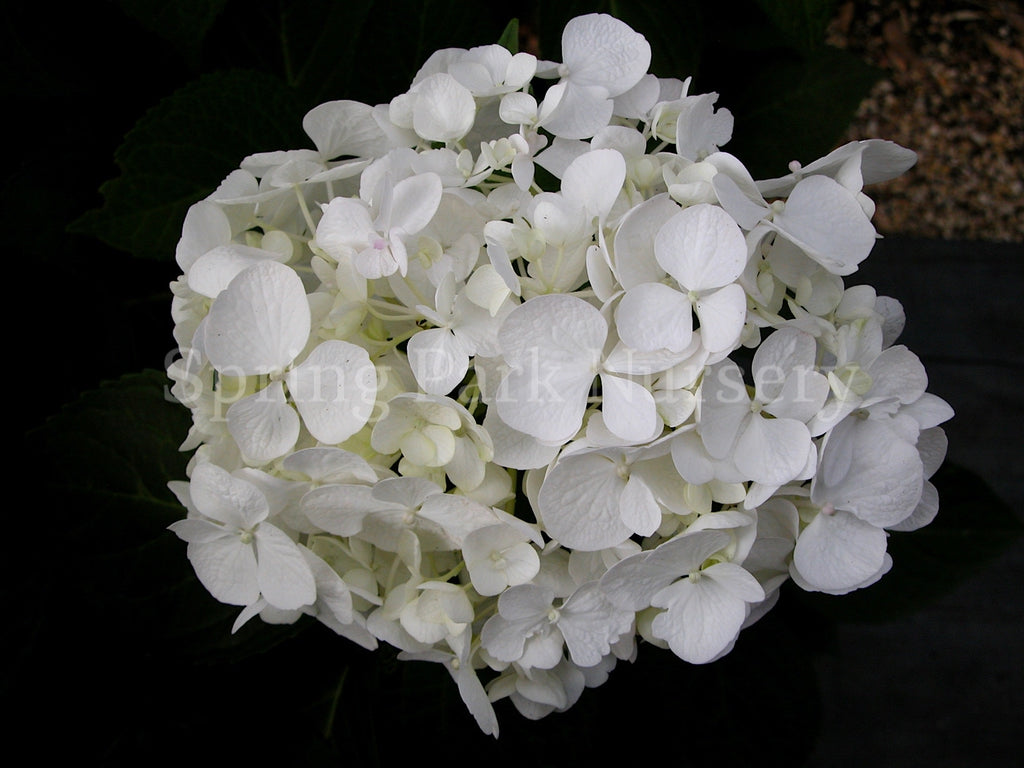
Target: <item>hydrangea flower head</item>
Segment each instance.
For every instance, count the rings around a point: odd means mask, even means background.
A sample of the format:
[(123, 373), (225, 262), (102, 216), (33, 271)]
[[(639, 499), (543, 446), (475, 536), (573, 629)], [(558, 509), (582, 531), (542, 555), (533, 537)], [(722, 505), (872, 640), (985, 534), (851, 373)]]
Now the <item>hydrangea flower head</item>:
[(644, 37), (611, 15), (591, 14), (570, 20), (562, 35), (562, 62), (544, 61), (494, 45), (438, 51), (427, 59), (407, 89), (380, 106), (339, 99), (315, 107), (302, 123), (314, 147), (251, 155), (212, 195), (189, 209), (178, 247), (173, 317), (181, 355), (167, 370), (194, 423), (182, 449), (195, 450), (187, 481), (172, 485), (188, 513), (171, 527), (212, 598), (241, 608), (235, 628), (257, 616), (269, 622), (315, 621), (364, 648), (395, 646), (401, 660), (443, 663), (481, 730), (499, 735), (493, 702), (506, 697), (528, 718), (564, 710), (638, 652), (638, 638), (671, 650), (683, 663), (707, 664), (729, 653), (741, 631), (773, 606), (783, 582), (836, 595), (873, 585), (891, 568), (888, 532), (921, 528), (939, 511), (932, 476), (944, 458), (950, 406), (930, 392), (922, 361), (897, 340), (906, 318), (896, 300), (847, 283), (877, 238), (864, 186), (900, 174), (914, 163), (914, 152), (884, 141), (854, 142), (776, 179), (758, 180), (726, 150), (734, 120), (715, 94), (690, 94), (688, 81), (659, 79), (649, 72), (651, 49)]

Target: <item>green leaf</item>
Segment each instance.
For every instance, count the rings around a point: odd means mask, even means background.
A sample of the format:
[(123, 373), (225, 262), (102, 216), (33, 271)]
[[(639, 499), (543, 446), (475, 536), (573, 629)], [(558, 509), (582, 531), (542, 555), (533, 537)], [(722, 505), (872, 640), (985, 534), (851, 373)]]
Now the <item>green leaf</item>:
[(739, 90), (734, 93), (723, 92), (718, 106), (729, 109), (735, 117), (733, 138), (726, 149), (744, 162), (755, 178), (767, 178), (784, 174), (789, 161), (810, 162), (833, 149), (852, 119), (860, 103), (880, 76), (880, 72), (846, 51), (825, 46), (810, 57), (786, 59), (779, 57), (768, 65), (747, 73)]
[(758, 4), (778, 30), (793, 47), (807, 55), (824, 46), (828, 25), (834, 17), (835, 9), (835, 0), (757, 0)]
[(180, 52), (188, 64), (193, 67), (198, 65), (201, 46), (210, 28), (220, 15), (228, 0), (178, 0), (172, 3), (155, 3), (150, 0), (116, 0), (125, 14), (133, 18), (150, 31), (170, 43), (174, 50)]
[(1024, 534), (1024, 524), (1008, 505), (997, 497), (981, 477), (967, 469), (947, 463), (931, 478), (939, 493), (940, 507), (937, 517), (931, 524), (913, 532), (892, 532), (888, 548), (893, 560), (893, 569), (874, 585), (839, 597), (799, 592), (800, 599), (809, 603), (818, 611), (836, 620), (847, 621), (885, 621), (902, 619), (945, 595), (974, 575), (1011, 546)]
[(519, 53), (519, 22), (518, 18), (512, 18), (497, 41), (497, 44), (502, 46), (514, 54)]
[(164, 99), (138, 122), (114, 155), (122, 175), (101, 185), (105, 205), (73, 221), (70, 231), (94, 235), (110, 245), (147, 259), (172, 260), (188, 206), (210, 194), (227, 174), (236, 169), (245, 156), (259, 152), (312, 146), (300, 127), (304, 110), (295, 93), (276, 77), (246, 70), (210, 73)]
[(284, 4), (280, 12), (279, 29), (285, 78), (289, 86), (295, 88), (310, 106), (331, 100), (354, 98), (353, 91), (360, 78), (365, 77), (365, 71), (360, 65), (363, 53), (361, 46), (368, 46), (375, 37), (367, 32), (375, 0), (348, 0), (342, 3), (331, 0), (304, 0)]
[[(178, 450), (192, 421), (189, 410), (168, 395), (169, 379), (160, 371), (128, 375), (86, 393), (27, 436), (28, 483), (39, 489), (46, 513), (44, 551), (54, 567), (42, 569), (33, 585), (37, 599), (25, 604), (37, 606), (40, 627), (52, 629), (50, 621), (68, 621), (66, 610), (103, 626), (103, 634), (116, 638), (116, 643), (191, 661), (233, 660), (261, 652), (306, 626), (266, 627), (257, 619), (232, 636), (230, 628), (240, 608), (218, 604), (199, 583), (186, 556), (185, 545), (166, 527), (186, 514), (167, 484), (169, 480), (185, 480), (188, 455)], [(72, 606), (61, 599), (73, 574), (76, 600)], [(63, 611), (54, 616), (48, 607), (60, 603)]]

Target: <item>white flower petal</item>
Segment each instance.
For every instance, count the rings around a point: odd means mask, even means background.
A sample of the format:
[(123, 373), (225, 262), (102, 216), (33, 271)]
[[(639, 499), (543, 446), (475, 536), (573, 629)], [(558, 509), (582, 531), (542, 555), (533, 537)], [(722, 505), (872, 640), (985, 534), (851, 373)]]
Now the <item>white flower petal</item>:
[(931, 523), (937, 515), (939, 508), (939, 498), (937, 489), (930, 481), (925, 481), (922, 492), (921, 500), (913, 513), (903, 520), (896, 524), (888, 526), (888, 530), (901, 531), (910, 531), (917, 530)]
[(832, 179), (821, 175), (812, 175), (801, 180), (792, 191), (783, 211), (774, 216), (771, 226), (800, 247), (810, 257), (835, 274), (843, 276), (853, 273), (870, 252), (876, 239), (875, 229), (852, 193)]
[(717, 92), (686, 97), (680, 100), (676, 131), (676, 150), (679, 155), (690, 160), (699, 160), (717, 151), (718, 147), (727, 143), (731, 138), (734, 121), (732, 114), (726, 109), (713, 110), (718, 97)]
[(259, 598), (260, 590), (257, 579), (257, 563), (255, 553), (251, 544), (244, 544), (236, 534), (200, 544), (189, 544), (187, 554), (199, 580), (216, 600), (231, 605), (249, 605)]
[(904, 407), (901, 412), (913, 416), (918, 423), (922, 431), (938, 426), (954, 416), (954, 412), (951, 406), (941, 398), (930, 393), (924, 393), (921, 397)]
[(625, 484), (615, 461), (601, 454), (585, 454), (563, 458), (548, 473), (537, 497), (541, 521), (548, 533), (565, 547), (587, 551), (593, 551), (618, 546), (631, 535), (632, 531), (622, 520), (620, 500)]
[(532, 95), (521, 92), (514, 92), (503, 95), (500, 102), (499, 115), (503, 121), (512, 125), (521, 124), (528, 124), (534, 121), (537, 116), (538, 106), (536, 100)]
[(187, 518), (173, 522), (167, 529), (172, 531), (182, 540), (191, 544), (205, 544), (222, 538), (233, 537), (233, 533), (227, 530), (222, 526), (201, 518)]
[(374, 486), (372, 494), (374, 499), (379, 503), (381, 508), (389, 507), (407, 509), (416, 509), (432, 496), (444, 492), (441, 487), (427, 479), (416, 477), (398, 477), (382, 480)]
[(656, 260), (654, 246), (656, 235), (665, 223), (681, 209), (667, 194), (660, 194), (630, 209), (623, 217), (613, 240), (614, 265), (622, 287), (628, 290), (643, 283), (659, 283), (665, 275), (665, 271)]
[(793, 565), (805, 582), (815, 588), (833, 593), (853, 589), (877, 572), (882, 565), (887, 543), (885, 531), (846, 512), (838, 511), (833, 514), (818, 514), (798, 537), (793, 557)]
[(270, 605), (286, 610), (312, 604), (316, 598), (316, 587), (312, 572), (297, 544), (278, 528), (268, 523), (262, 523), (254, 537), (258, 567), (257, 577), (261, 593)]
[(571, 369), (548, 368), (545, 374), (543, 365), (536, 368), (515, 368), (503, 378), (496, 397), (497, 410), (500, 418), (512, 428), (549, 444), (564, 443), (573, 437), (581, 428), (593, 375), (589, 372)]
[(414, 89), (417, 97), (413, 106), (412, 125), (417, 134), (428, 141), (448, 142), (460, 139), (467, 134), (472, 127), (476, 116), (476, 105), (471, 92), (448, 73), (438, 73), (428, 77), (417, 84)]
[(655, 239), (655, 253), (658, 263), (687, 290), (703, 291), (722, 287), (738, 279), (747, 264), (747, 246), (742, 231), (729, 215), (719, 207), (701, 203), (681, 210), (670, 218), (659, 231)]
[(620, 508), (622, 520), (633, 532), (642, 536), (650, 536), (655, 532), (662, 522), (662, 511), (653, 493), (646, 483), (635, 474), (631, 474), (620, 497)]
[(282, 382), (273, 382), (263, 390), (233, 403), (228, 410), (226, 417), (228, 430), (237, 444), (246, 462), (253, 465), (262, 465), (282, 456), (292, 450), (299, 436), (300, 430), (299, 416), (286, 401)]
[(540, 107), (540, 124), (545, 129), (557, 137), (568, 139), (584, 139), (589, 138), (608, 125), (612, 117), (614, 106), (614, 102), (603, 94), (602, 88), (592, 89), (581, 87), (574, 87), (569, 81), (550, 86)]
[(485, 479), (487, 468), (487, 461), (485, 457), (494, 458), (489, 441), (482, 445), (468, 437), (457, 437), (455, 441), (453, 457), (445, 464), (445, 471), (449, 479), (460, 491), (467, 493), (476, 489)]
[(923, 395), (927, 386), (927, 374), (918, 356), (902, 345), (885, 349), (866, 367), (866, 371), (871, 377), (872, 385), (867, 394), (867, 398), (896, 398), (902, 403), (912, 403)]
[(688, 483), (695, 485), (704, 485), (714, 479), (715, 473), (714, 463), (708, 454), (700, 438), (696, 432), (690, 431), (672, 439), (671, 454), (673, 463), (680, 476)]
[(206, 297), (215, 298), (227, 287), (235, 276), (247, 267), (265, 260), (283, 261), (286, 259), (279, 253), (232, 243), (214, 248), (196, 259), (188, 271), (187, 281), (190, 288)]
[(587, 248), (586, 257), (586, 271), (589, 283), (596, 297), (603, 302), (610, 301), (617, 293), (619, 288), (607, 256), (606, 250), (597, 244), (593, 244)]
[(650, 74), (645, 74), (636, 85), (615, 98), (615, 114), (627, 118), (646, 119), (649, 112), (659, 99), (661, 92), (661, 85), (657, 76)]
[(566, 441), (581, 427), (591, 384), (596, 374), (608, 326), (597, 309), (580, 299), (564, 294), (536, 296), (514, 309), (503, 322), (498, 339), (506, 361), (513, 368), (502, 381), (495, 399), (499, 415), (510, 427), (547, 442)]
[(698, 421), (698, 431), (708, 452), (713, 458), (722, 459), (729, 455), (741, 429), (751, 417), (750, 403), (739, 367), (729, 359), (705, 370), (700, 388), (700, 417)]
[(529, 584), (511, 588), (500, 596), (498, 606), (500, 615), (509, 621), (516, 622), (532, 621), (538, 617), (546, 615), (551, 606), (555, 595), (547, 588), (534, 584)]
[(248, 530), (266, 518), (270, 511), (266, 496), (253, 484), (240, 478), (235, 477), (219, 466), (208, 461), (197, 465), (192, 472), (189, 493), (192, 502), (203, 515), (237, 530)]
[(368, 245), (370, 238), (376, 235), (374, 225), (368, 206), (362, 200), (340, 197), (335, 197), (326, 207), (316, 229), (315, 244), (333, 258), (338, 261), (351, 251), (360, 251)]
[(617, 96), (626, 92), (640, 81), (650, 67), (651, 49), (646, 39), (623, 22), (607, 14), (587, 14), (570, 20), (563, 29), (561, 40), (562, 58), (568, 70), (568, 79), (575, 85), (601, 88), (605, 96)]
[(500, 615), (493, 615), (484, 625), (480, 633), (481, 644), (491, 656), (501, 661), (510, 662), (519, 661), (522, 657), (527, 638), (526, 631), (514, 622)]
[(366, 486), (339, 484), (330, 484), (314, 488), (307, 492), (301, 500), (300, 507), (303, 513), (312, 523), (327, 532), (344, 537), (355, 536), (362, 530), (364, 515), (381, 507), (380, 502), (372, 497), (372, 487)]
[(410, 338), (407, 345), (408, 358), (417, 382), (423, 391), (429, 394), (444, 395), (451, 391), (461, 382), (469, 368), (469, 356), (464, 346), (450, 329), (444, 328), (433, 328), (420, 331)]
[(331, 444), (341, 443), (360, 430), (367, 422), (376, 402), (377, 386), (376, 370), (366, 351), (355, 344), (338, 340), (328, 340), (318, 345), (302, 364), (288, 372), (286, 378), (290, 391), (305, 425), (312, 435), (321, 442)]
[(786, 379), (783, 387), (776, 400), (765, 407), (766, 411), (779, 418), (791, 418), (805, 423), (809, 422), (821, 412), (830, 390), (828, 379), (822, 374), (810, 369), (797, 368), (792, 370)]
[(463, 495), (452, 493), (439, 493), (430, 496), (424, 500), (418, 513), (420, 517), (435, 523), (443, 529), (445, 533), (457, 547), (461, 548), (464, 538), (474, 530), (494, 524), (498, 520), (490, 508)]
[(737, 283), (732, 283), (699, 298), (694, 305), (694, 310), (699, 318), (701, 338), (704, 347), (711, 353), (727, 352), (734, 348), (739, 340), (746, 318), (746, 296), (742, 288)]
[(290, 364), (306, 345), (311, 329), (311, 314), (304, 287), (301, 280), (294, 270), (275, 261), (263, 261), (245, 269), (236, 276), (214, 302), (206, 319), (204, 347), (208, 358), (217, 370), (230, 375), (257, 375), (280, 371)]
[(562, 179), (561, 192), (566, 199), (583, 208), (588, 217), (597, 217), (602, 220), (611, 209), (622, 187), (626, 174), (626, 165), (623, 156), (615, 149), (596, 149), (580, 156), (569, 165)]
[(552, 141), (550, 145), (536, 156), (536, 163), (559, 179), (563, 177), (569, 165), (575, 160), (593, 149), (593, 147), (589, 142), (576, 139), (565, 138), (556, 136)]
[(508, 587), (528, 583), (540, 570), (540, 560), (536, 549), (527, 542), (523, 533), (507, 525), (496, 524), (474, 530), (467, 534), (463, 542), (463, 556), (473, 584), (478, 593), (485, 596), (498, 595)]
[(943, 429), (937, 427), (921, 430), (916, 446), (922, 459), (925, 478), (930, 478), (937, 472), (945, 459), (948, 448), (948, 439)]
[(292, 453), (282, 461), (282, 466), (286, 471), (300, 473), (319, 483), (349, 483), (353, 482), (374, 483), (377, 479), (376, 473), (366, 460), (357, 454), (334, 447), (315, 447), (298, 450)]
[[(771, 211), (760, 195), (755, 199), (728, 173), (721, 170), (713, 177), (712, 182), (716, 194), (722, 206), (741, 228), (750, 231)], [(757, 189), (749, 190), (756, 195)], [(716, 156), (726, 154), (718, 152)]]
[(779, 486), (797, 478), (805, 467), (808, 454), (812, 446), (810, 433), (804, 423), (791, 419), (770, 419), (755, 415), (747, 423), (735, 446), (734, 459), (737, 468), (745, 477), (762, 484)]
[(442, 183), (438, 174), (427, 172), (401, 180), (393, 188), (387, 225), (389, 229), (397, 227), (406, 235), (415, 235), (427, 226), (436, 213), (440, 205), (443, 193)]
[(664, 589), (654, 597), (653, 605), (669, 609), (654, 618), (652, 628), (654, 635), (666, 641), (677, 656), (690, 663), (701, 664), (713, 661), (729, 650), (737, 637), (747, 614), (747, 603), (734, 595), (714, 579), (682, 580)]
[(900, 522), (915, 510), (921, 498), (924, 479), (923, 463), (915, 446), (903, 439), (883, 422), (849, 417), (833, 430), (823, 448), (818, 472), (812, 483), (812, 500), (821, 507), (831, 503), (836, 509), (849, 511), (867, 523), (880, 527), (887, 527)]
[(465, 296), (475, 305), (487, 310), (491, 317), (497, 316), (499, 310), (509, 297), (510, 291), (504, 280), (493, 265), (488, 263), (477, 267), (467, 281), (465, 287)]
[(693, 317), (692, 305), (686, 295), (660, 282), (650, 282), (637, 285), (627, 290), (615, 310), (616, 327), (622, 342), (635, 349), (650, 351), (661, 348), (680, 353), (688, 347), (692, 339)]
[(374, 116), (374, 107), (358, 102), (349, 100), (337, 100), (321, 104), (308, 112), (303, 119), (303, 129), (312, 140), (323, 158), (329, 160), (344, 156), (367, 158), (382, 156), (392, 147)]
[(636, 443), (649, 441), (660, 433), (662, 424), (658, 416), (656, 403), (650, 391), (638, 383), (622, 377), (609, 374), (601, 374), (602, 396), (602, 412), (605, 424), (610, 431), (623, 440)]
[(182, 226), (182, 235), (177, 244), (175, 258), (182, 271), (187, 273), (196, 260), (211, 249), (228, 243), (232, 237), (231, 224), (222, 206), (210, 200), (202, 200), (189, 207)]
[(719, 562), (701, 570), (701, 578), (709, 578), (715, 581), (731, 594), (749, 603), (759, 602), (765, 598), (764, 590), (758, 581), (744, 568), (732, 562)]
[[(324, 560), (305, 546), (299, 546), (299, 550), (313, 574), (316, 587), (316, 601), (315, 606), (318, 619), (323, 620), (327, 618), (334, 620), (323, 622), (333, 628), (338, 624), (351, 624), (357, 620), (353, 608), (352, 593), (348, 586), (333, 568)], [(369, 645), (363, 645), (372, 650), (377, 644), (371, 635)], [(325, 611), (329, 616), (325, 617)]]
[(483, 425), (492, 438), (494, 449), (493, 461), (500, 466), (520, 470), (540, 468), (549, 464), (558, 454), (560, 446), (540, 443), (535, 437), (513, 429), (503, 422), (495, 409), (488, 409)]
[(787, 373), (797, 368), (814, 369), (817, 348), (814, 338), (808, 334), (793, 328), (783, 328), (773, 332), (764, 339), (758, 347), (754, 355), (752, 366), (755, 389), (755, 396), (761, 403), (767, 403), (780, 397)]
[(914, 165), (917, 159), (916, 153), (890, 141), (871, 139), (850, 142), (834, 150), (827, 155), (801, 168), (799, 177), (792, 173), (782, 177), (756, 182), (762, 194), (769, 197), (786, 196), (799, 179), (811, 174), (833, 174), (852, 157), (860, 154), (861, 174), (863, 184), (868, 185), (894, 178), (907, 170)]
[(599, 588), (597, 582), (591, 581), (579, 587), (565, 602), (559, 612), (558, 628), (562, 635), (573, 662), (582, 667), (593, 667), (611, 652), (611, 646), (623, 634), (632, 630), (634, 616), (632, 612), (619, 609), (610, 603)]

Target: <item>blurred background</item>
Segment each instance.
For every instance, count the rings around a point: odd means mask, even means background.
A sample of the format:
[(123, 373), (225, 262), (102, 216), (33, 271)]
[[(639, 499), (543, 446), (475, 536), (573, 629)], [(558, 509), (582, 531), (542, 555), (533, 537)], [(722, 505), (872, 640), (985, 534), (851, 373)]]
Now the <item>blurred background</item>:
[(860, 104), (845, 135), (849, 140), (883, 136), (919, 152), (919, 163), (905, 175), (875, 188), (872, 196), (878, 204), (875, 225), (883, 233), (930, 239), (1014, 242), (1024, 241), (1024, 30), (1024, 13), (1019, 3), (996, 0), (959, 1), (943, 0), (849, 0), (839, 3), (826, 35), (830, 44), (850, 52), (880, 70), (881, 76)]
[[(109, 0), (74, 4), (59, 13), (37, 3), (5, 10), (2, 91), (8, 135), (0, 212), (8, 275), (8, 419), (17, 440), (5, 568), (4, 699), (17, 715), (4, 722), (15, 742), (43, 744), (48, 753), (118, 764), (163, 758), (225, 757), (317, 765), (391, 765), (409, 743), (434, 759), (467, 755), (493, 764), (577, 765), (603, 756), (615, 739), (644, 756), (670, 754), (676, 764), (748, 765), (757, 760), (809, 766), (1020, 766), (1019, 715), (1024, 709), (1024, 550), (1024, 462), (1020, 446), (1024, 268), (1024, 15), (1019, 4), (997, 0), (724, 1), (514, 2), (487, 7), (463, 1), (193, 0), (172, 4)], [(877, 586), (840, 599), (785, 590), (777, 608), (742, 635), (733, 653), (715, 664), (695, 668), (648, 647), (568, 712), (531, 724), (502, 701), (500, 742), (480, 736), (443, 671), (361, 651), (317, 626), (249, 626), (232, 637), (233, 611), (216, 606), (194, 580), (181, 543), (163, 529), (180, 514), (164, 484), (185, 471), (178, 447), (189, 415), (164, 397), (162, 371), (173, 356), (168, 284), (178, 276), (172, 253), (185, 211), (251, 152), (308, 146), (300, 116), (317, 102), (346, 97), (377, 104), (400, 92), (432, 49), (496, 42), (512, 16), (519, 19), (521, 47), (557, 59), (559, 30), (569, 17), (596, 10), (611, 11), (650, 39), (657, 75), (695, 78), (691, 93), (715, 92), (737, 119), (731, 150), (761, 178), (783, 174), (790, 159), (808, 162), (850, 139), (887, 138), (919, 152), (919, 163), (903, 177), (869, 189), (882, 239), (851, 282), (867, 282), (904, 303), (909, 320), (902, 341), (923, 358), (933, 391), (954, 405), (948, 461), (936, 478), (943, 509), (928, 529), (890, 541), (896, 566)]]

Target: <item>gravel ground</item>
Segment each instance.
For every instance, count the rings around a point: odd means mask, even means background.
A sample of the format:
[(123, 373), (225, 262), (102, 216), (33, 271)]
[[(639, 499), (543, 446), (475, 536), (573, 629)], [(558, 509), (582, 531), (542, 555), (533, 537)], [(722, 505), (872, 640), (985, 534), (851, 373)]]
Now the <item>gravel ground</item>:
[(862, 104), (844, 140), (885, 137), (919, 153), (919, 163), (905, 176), (867, 190), (878, 206), (874, 223), (881, 233), (952, 240), (1024, 242), (1024, 10), (1019, 3), (1000, 0), (850, 0), (839, 4), (828, 42), (856, 53), (885, 73)]

